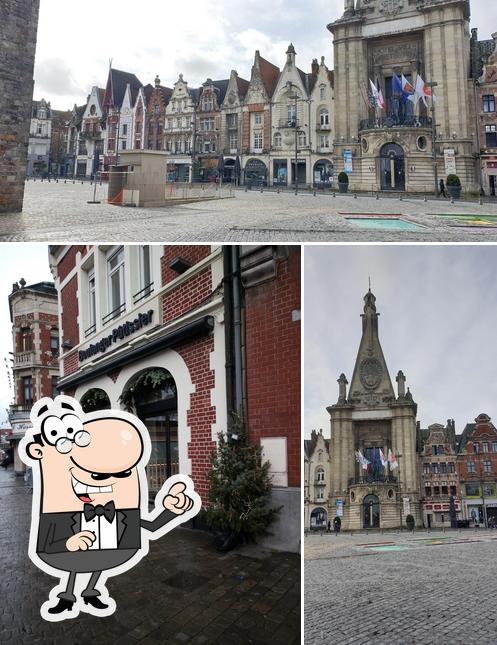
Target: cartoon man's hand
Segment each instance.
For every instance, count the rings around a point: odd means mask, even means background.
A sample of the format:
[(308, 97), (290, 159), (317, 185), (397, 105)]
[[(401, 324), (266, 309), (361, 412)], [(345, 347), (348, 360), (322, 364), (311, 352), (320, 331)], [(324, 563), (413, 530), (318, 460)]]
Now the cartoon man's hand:
[(80, 550), (85, 551), (92, 545), (96, 538), (95, 534), (90, 531), (82, 531), (72, 536), (67, 540), (66, 544), (66, 548), (70, 551), (74, 552)]
[(191, 509), (194, 503), (193, 499), (185, 494), (186, 486), (183, 482), (176, 482), (170, 489), (168, 493), (163, 500), (163, 504), (166, 509), (177, 515), (181, 515)]

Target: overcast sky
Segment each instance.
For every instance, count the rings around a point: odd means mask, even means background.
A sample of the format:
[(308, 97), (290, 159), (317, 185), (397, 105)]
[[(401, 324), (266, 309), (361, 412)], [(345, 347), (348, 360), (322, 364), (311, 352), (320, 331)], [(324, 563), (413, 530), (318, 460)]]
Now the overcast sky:
[(326, 438), (330, 433), (329, 416), (325, 407), (338, 402), (338, 378), (343, 371), (350, 383), (362, 332), (361, 315), (370, 275), (378, 313), (380, 340), (395, 391), (397, 372), (402, 369), (418, 407), (418, 419), (424, 427), (437, 422), (445, 424), (448, 418), (454, 418), (458, 433), (480, 413), (486, 412), (497, 425), (497, 246), (361, 246), (305, 247), (305, 437), (309, 436), (312, 429), (323, 428)]
[[(243, 2), (228, 0), (190, 0), (187, 4), (158, 0), (106, 0), (94, 6), (71, 0), (41, 0), (41, 4), (35, 78), (35, 98), (50, 100), (53, 108), (64, 110), (86, 103), (86, 97), (93, 85), (105, 86), (110, 58), (115, 68), (135, 73), (143, 84), (152, 83), (158, 73), (163, 84), (171, 87), (181, 72), (192, 86), (198, 86), (209, 77), (217, 80), (229, 77), (230, 69), (236, 69), (241, 77), (249, 79), (255, 50), (260, 49), (261, 55), (282, 68), (285, 61), (285, 52), (291, 40), (296, 47), (298, 65), (307, 72), (312, 59), (324, 55), (331, 66), (332, 38), (325, 26), (343, 14), (343, 0), (271, 0), (250, 0)], [(497, 27), (497, 3), (493, 0), (473, 0), (473, 25), (480, 28), (480, 38), (488, 38)]]
[[(0, 423), (7, 419), (6, 409), (13, 400), (13, 391), (9, 386), (7, 374), (7, 365), (11, 366), (11, 355), (8, 353), (13, 351), (12, 342), (12, 326), (10, 315), (8, 297), (12, 290), (13, 283), (18, 282), (21, 278), (25, 279), (28, 285), (44, 281), (53, 281), (48, 262), (48, 249), (47, 245), (9, 244), (0, 244), (0, 274), (3, 278), (0, 282), (0, 337), (2, 341), (0, 347)], [(8, 362), (6, 366), (5, 358)]]

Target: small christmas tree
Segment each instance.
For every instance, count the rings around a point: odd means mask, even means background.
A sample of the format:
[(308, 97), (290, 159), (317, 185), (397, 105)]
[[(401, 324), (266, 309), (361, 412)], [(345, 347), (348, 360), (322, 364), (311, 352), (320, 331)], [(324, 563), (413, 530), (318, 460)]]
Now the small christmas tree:
[(261, 463), (262, 448), (249, 442), (243, 419), (234, 414), (228, 432), (219, 434), (217, 451), (211, 456), (212, 468), (208, 474), (210, 505), (207, 510), (207, 521), (209, 526), (218, 532), (218, 549), (229, 550), (241, 541), (250, 541), (255, 542), (258, 537), (269, 534), (267, 529), (276, 518), (282, 507), (268, 507), (272, 485), (269, 474), (269, 462)]

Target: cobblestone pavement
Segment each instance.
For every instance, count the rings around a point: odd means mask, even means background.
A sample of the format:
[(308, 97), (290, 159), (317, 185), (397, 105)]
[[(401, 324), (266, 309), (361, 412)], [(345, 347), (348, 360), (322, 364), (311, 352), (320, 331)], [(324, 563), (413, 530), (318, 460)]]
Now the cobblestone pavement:
[(178, 528), (157, 542), (151, 542), (149, 554), (136, 567), (118, 577), (109, 579), (107, 586), (117, 605), (116, 613), (106, 618), (95, 618), (81, 613), (78, 618), (57, 623), (46, 622), (40, 617), (39, 609), (57, 580), (39, 571), (28, 558), (27, 549), (32, 494), (26, 493), (22, 478), (17, 478), (9, 471), (1, 471), (0, 477), (0, 548), (2, 573), (0, 580), (0, 644), (5, 645), (44, 644), (70, 645), (79, 643), (132, 645), (136, 643), (151, 645), (163, 643), (221, 644), (225, 645), (273, 643), (278, 644), (300, 644), (300, 558), (296, 555), (263, 552), (256, 548), (219, 554), (213, 549), (211, 537), (205, 533)]
[[(24, 214), (4, 215), (0, 217), (0, 241), (92, 242), (119, 241), (175, 241), (179, 242), (320, 241), (366, 242), (373, 241), (480, 242), (497, 241), (497, 219), (492, 219), (476, 228), (468, 228), (462, 220), (436, 216), (451, 214), (497, 217), (497, 204), (458, 203), (452, 204), (448, 201), (424, 201), (420, 199), (375, 198), (368, 196), (339, 195), (335, 197), (319, 194), (315, 196), (308, 192), (300, 194), (236, 190), (234, 198), (166, 208), (147, 209), (123, 208), (106, 204), (91, 205), (86, 202), (93, 199), (93, 188), (90, 184), (30, 181), (26, 185)], [(344, 214), (358, 214), (401, 215), (404, 219), (424, 227), (417, 231), (364, 230), (347, 220)], [(97, 187), (97, 199), (105, 200), (107, 188), (103, 185)]]
[(420, 531), (413, 534), (388, 533), (341, 535), (308, 536), (305, 540), (305, 645), (336, 643), (360, 645), (431, 645), (435, 643), (442, 645), (495, 645), (497, 641), (497, 614), (495, 610), (495, 596), (497, 573), (497, 532), (467, 530), (442, 533)]

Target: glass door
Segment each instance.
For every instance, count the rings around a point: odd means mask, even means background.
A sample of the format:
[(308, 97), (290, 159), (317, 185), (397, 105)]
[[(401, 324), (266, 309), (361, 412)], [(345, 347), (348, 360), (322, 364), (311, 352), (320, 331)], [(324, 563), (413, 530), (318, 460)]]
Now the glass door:
[(149, 493), (155, 495), (160, 489), (168, 477), (179, 473), (178, 427), (176, 411), (166, 411), (164, 412), (140, 415), (141, 419), (147, 427), (150, 435), (151, 443), (151, 456), (148, 465), (146, 469), (149, 489)]

